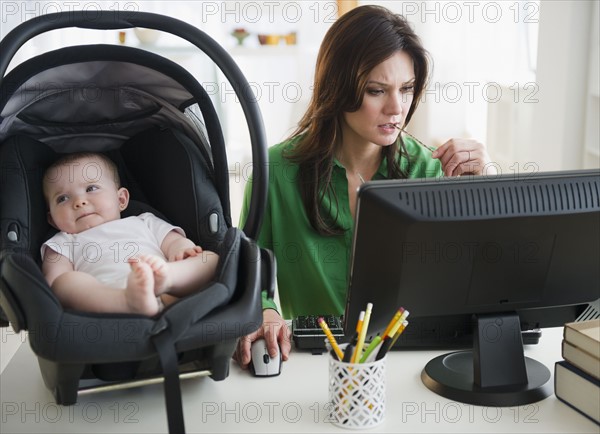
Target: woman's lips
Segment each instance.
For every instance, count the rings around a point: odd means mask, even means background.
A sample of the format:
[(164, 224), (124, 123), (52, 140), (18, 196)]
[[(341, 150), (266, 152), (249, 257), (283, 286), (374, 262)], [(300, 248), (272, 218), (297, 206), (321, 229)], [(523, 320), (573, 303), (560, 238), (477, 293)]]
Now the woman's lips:
[(384, 124), (378, 125), (378, 128), (385, 130), (387, 132), (396, 132), (397, 130), (396, 124), (394, 123), (386, 123)]

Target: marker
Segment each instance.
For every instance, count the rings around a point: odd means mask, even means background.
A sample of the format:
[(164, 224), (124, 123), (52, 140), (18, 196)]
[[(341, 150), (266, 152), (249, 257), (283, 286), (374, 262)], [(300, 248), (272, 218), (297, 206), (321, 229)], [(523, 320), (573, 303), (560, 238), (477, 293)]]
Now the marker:
[(366, 349), (360, 360), (360, 363), (363, 363), (367, 361), (371, 353), (378, 347), (382, 340), (381, 336), (377, 335), (372, 341)]
[(358, 340), (357, 345), (354, 352), (354, 356), (352, 362), (357, 363), (359, 359), (362, 355), (362, 351), (364, 344), (367, 332), (371, 314), (373, 305), (372, 303), (368, 303), (365, 312), (365, 314)]
[(380, 342), (377, 346), (366, 359), (365, 363), (372, 363), (376, 361), (376, 357), (382, 345), (382, 342)]
[(343, 360), (344, 356), (343, 352), (341, 350), (338, 345), (336, 340), (323, 318), (319, 317), (317, 321), (327, 337), (334, 351), (337, 356), (338, 360)]

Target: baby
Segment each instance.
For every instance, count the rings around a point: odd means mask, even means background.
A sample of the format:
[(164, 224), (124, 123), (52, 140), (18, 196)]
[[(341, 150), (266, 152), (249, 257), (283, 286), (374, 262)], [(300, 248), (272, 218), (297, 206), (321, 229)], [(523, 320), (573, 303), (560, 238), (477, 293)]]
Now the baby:
[(214, 275), (218, 260), (217, 254), (203, 250), (186, 237), (182, 229), (171, 225), (149, 213), (121, 219), (120, 213), (128, 207), (129, 191), (121, 186), (116, 167), (113, 162), (102, 154), (91, 153), (67, 154), (45, 172), (43, 184), (44, 194), (49, 207), (48, 220), (51, 225), (61, 231), (44, 243), (41, 249), (43, 273), (48, 283), (64, 307), (93, 312), (136, 313), (151, 316), (159, 312), (163, 306), (197, 290), (210, 281)]

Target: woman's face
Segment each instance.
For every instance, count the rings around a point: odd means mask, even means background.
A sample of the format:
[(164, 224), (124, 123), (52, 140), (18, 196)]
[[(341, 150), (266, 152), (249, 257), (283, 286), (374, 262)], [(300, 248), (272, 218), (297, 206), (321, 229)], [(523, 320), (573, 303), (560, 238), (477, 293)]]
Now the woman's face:
[(356, 112), (345, 112), (343, 116), (344, 121), (342, 127), (344, 146), (353, 145), (363, 146), (373, 144), (380, 146), (386, 146), (395, 142), (400, 131), (395, 125), (402, 127), (407, 114), (412, 102), (415, 78), (413, 62), (409, 55), (403, 51), (397, 51), (395, 54), (375, 67), (370, 73), (366, 89), (361, 107)]

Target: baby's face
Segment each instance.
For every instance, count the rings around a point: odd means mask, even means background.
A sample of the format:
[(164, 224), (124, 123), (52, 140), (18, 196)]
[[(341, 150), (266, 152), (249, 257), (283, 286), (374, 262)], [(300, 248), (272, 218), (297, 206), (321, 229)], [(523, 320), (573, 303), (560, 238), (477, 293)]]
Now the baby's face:
[(120, 218), (120, 212), (127, 207), (129, 196), (127, 190), (123, 188), (117, 188), (112, 172), (101, 159), (87, 158), (77, 160), (68, 164), (56, 167), (47, 173), (44, 182), (44, 190), (49, 206), (48, 220), (55, 228), (68, 233), (78, 233), (104, 223)]

